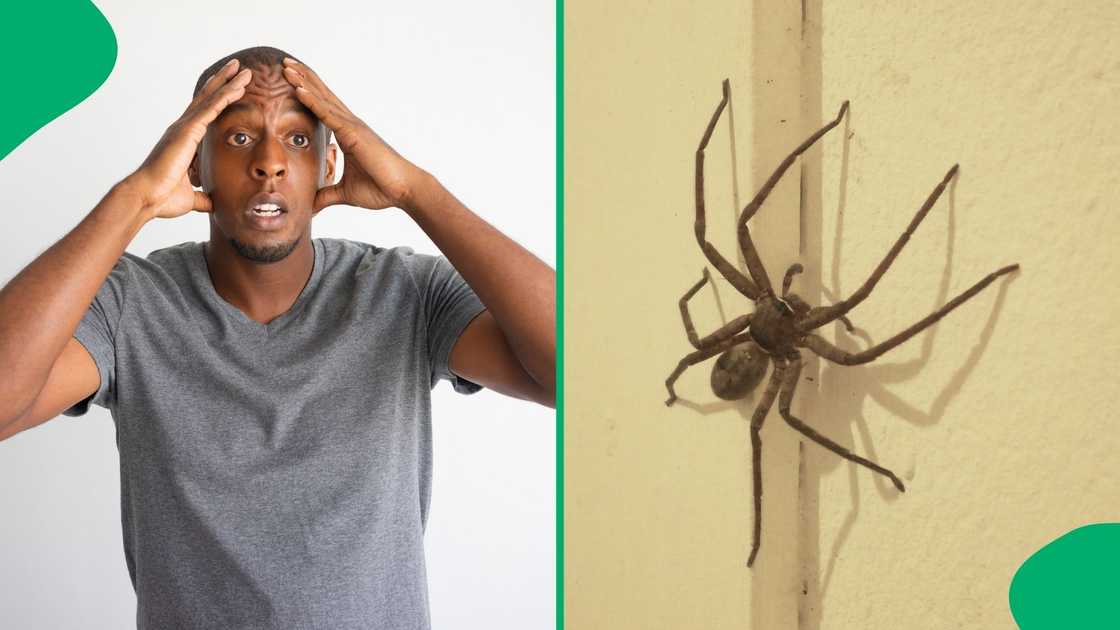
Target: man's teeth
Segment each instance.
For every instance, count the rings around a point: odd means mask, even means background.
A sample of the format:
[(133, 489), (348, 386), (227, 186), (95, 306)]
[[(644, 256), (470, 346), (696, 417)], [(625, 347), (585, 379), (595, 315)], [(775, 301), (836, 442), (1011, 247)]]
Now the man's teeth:
[(280, 210), (278, 204), (265, 203), (267, 204), (259, 204), (253, 208), (254, 213), (264, 216), (274, 216), (280, 214)]

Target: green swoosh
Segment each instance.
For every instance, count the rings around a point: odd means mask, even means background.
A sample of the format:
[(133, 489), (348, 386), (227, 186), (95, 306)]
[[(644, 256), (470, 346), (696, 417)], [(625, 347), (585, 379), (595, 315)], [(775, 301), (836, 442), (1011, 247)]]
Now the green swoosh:
[(1120, 523), (1104, 523), (1080, 527), (1052, 541), (1027, 559), (1012, 578), (1009, 594), (1011, 611), (1021, 630), (1088, 630), (1120, 628)]
[(0, 5), (0, 57), (8, 63), (3, 75), (4, 94), (0, 99), (0, 160), (5, 157), (28, 137), (84, 100), (104, 82), (114, 67), (117, 55), (117, 41), (111, 25), (90, 0), (68, 0), (52, 2), (5, 0)]

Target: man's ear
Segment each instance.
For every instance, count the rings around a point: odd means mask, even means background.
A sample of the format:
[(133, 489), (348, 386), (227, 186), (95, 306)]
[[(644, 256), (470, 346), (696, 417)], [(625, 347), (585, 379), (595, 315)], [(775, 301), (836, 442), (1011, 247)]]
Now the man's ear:
[(326, 149), (326, 167), (324, 175), (324, 180), (321, 185), (322, 187), (329, 186), (335, 183), (337, 150), (338, 148), (336, 144), (332, 143)]

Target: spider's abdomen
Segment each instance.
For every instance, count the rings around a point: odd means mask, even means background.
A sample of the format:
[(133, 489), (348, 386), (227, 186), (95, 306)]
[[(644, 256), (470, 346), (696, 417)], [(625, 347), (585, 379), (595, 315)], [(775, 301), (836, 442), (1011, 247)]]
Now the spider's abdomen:
[(750, 326), (750, 332), (751, 336), (763, 350), (772, 355), (785, 356), (794, 350), (794, 340), (796, 336), (795, 320), (792, 311), (782, 303), (770, 297), (757, 303)]
[(711, 386), (714, 393), (720, 398), (726, 400), (738, 400), (747, 396), (761, 381), (765, 375), (769, 358), (756, 343), (750, 341), (735, 346), (721, 354), (713, 366), (711, 374)]

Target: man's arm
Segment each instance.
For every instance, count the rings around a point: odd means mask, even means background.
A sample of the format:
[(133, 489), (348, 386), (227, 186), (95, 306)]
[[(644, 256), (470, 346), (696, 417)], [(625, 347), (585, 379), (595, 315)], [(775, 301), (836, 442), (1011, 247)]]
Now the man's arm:
[(133, 238), (150, 219), (178, 217), (194, 210), (209, 212), (213, 205), (206, 194), (192, 190), (186, 170), (208, 125), (230, 103), (240, 99), (252, 73), (246, 69), (237, 74), (238, 64), (234, 61), (212, 76), (180, 117), (167, 130), (140, 168), (116, 185), (75, 228), (26, 267), (0, 290), (0, 374), (0, 431), (17, 421), (24, 423), (44, 420), (34, 416), (55, 407), (76, 389), (68, 379), (48, 380), (53, 368), (99, 290)]
[(46, 382), (53, 366), (74, 333), (102, 284), (131, 241), (147, 221), (138, 198), (119, 184), (72, 230), (33, 261), (0, 290), (0, 367), (5, 376), (0, 382), (0, 428), (14, 421), (33, 403)]
[(451, 351), (450, 367), (454, 373), (497, 391), (555, 407), (555, 272), (540, 260), (470, 211), (432, 176), (398, 154), (336, 96), (312, 69), (290, 58), (284, 58), (284, 76), (296, 88), (296, 96), (333, 132), (344, 155), (344, 169), (340, 182), (317, 190), (314, 206), (316, 212), (330, 205), (343, 204), (373, 209), (397, 206), (410, 215), (435, 243), (488, 309), (469, 324)]
[(449, 367), (457, 375), (500, 392), (555, 407), (556, 313), (556, 273), (542, 261), (472, 212), (426, 172), (401, 206), (425, 232), (474, 291), (487, 309), (467, 326), (452, 350)]

